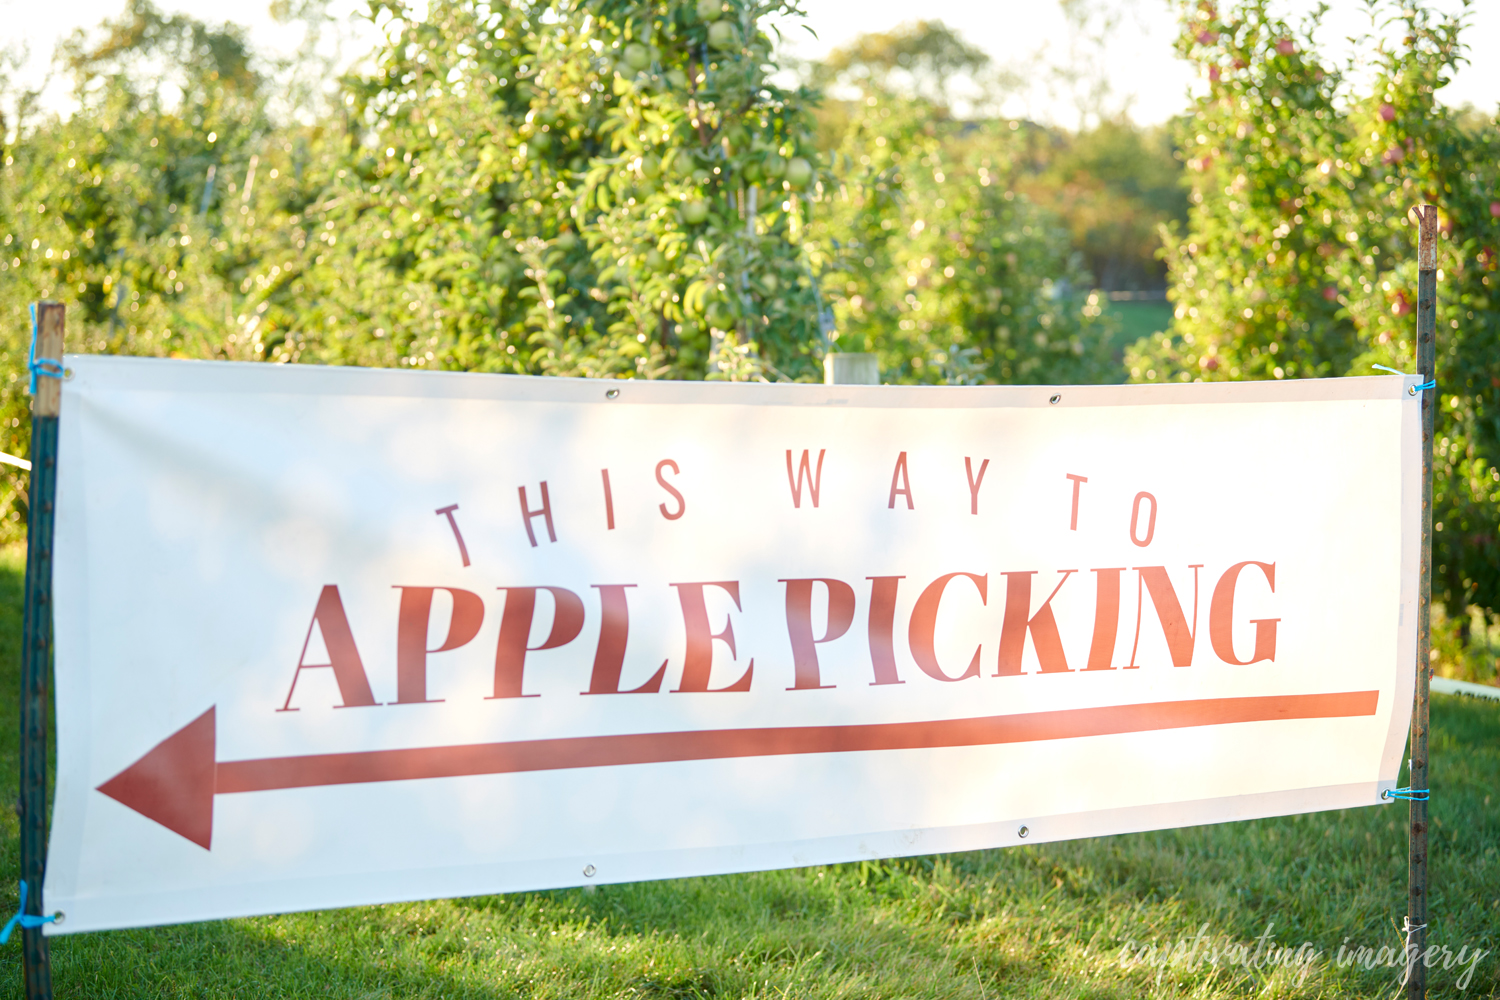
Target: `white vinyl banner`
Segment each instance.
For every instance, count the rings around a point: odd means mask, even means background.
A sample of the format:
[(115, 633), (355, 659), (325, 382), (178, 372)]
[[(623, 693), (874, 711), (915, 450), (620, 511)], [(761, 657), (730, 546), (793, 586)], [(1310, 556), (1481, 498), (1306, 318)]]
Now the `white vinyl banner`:
[(63, 387), (56, 539), (57, 788), (44, 902), (60, 933), (318, 908), (958, 851), (1373, 804), (1396, 783), (1414, 682), (1420, 537), (1419, 406), (1407, 377), (1103, 387), (880, 387), (603, 381), (75, 356)]

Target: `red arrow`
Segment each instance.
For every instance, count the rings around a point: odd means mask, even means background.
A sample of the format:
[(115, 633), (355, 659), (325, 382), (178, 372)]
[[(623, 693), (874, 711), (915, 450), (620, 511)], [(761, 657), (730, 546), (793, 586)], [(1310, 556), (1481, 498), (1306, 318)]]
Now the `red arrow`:
[(213, 800), (216, 789), (215, 732), (215, 707), (163, 741), (123, 772), (99, 786), (98, 790), (206, 849), (211, 847)]
[(782, 755), (991, 745), (1261, 721), (1374, 716), (1378, 691), (1226, 698), (1075, 709), (969, 719), (854, 725), (692, 731), (547, 739), (468, 745), (369, 751), (221, 762), (215, 760), (215, 711), (212, 707), (97, 790), (208, 850), (211, 845), (214, 795), (303, 787), (649, 763)]

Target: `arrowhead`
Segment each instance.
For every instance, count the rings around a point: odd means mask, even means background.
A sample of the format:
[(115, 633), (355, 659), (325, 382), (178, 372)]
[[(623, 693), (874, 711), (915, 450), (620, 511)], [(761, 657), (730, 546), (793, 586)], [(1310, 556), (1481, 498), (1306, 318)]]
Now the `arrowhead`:
[(216, 789), (215, 733), (215, 709), (211, 708), (196, 719), (161, 742), (131, 766), (100, 786), (97, 790), (206, 849), (211, 845), (214, 794)]

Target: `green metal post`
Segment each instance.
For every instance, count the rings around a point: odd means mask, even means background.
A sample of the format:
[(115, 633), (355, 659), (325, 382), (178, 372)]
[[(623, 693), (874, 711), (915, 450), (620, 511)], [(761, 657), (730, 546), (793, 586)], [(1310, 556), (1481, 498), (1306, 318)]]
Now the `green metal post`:
[[(52, 648), (52, 554), (61, 379), (40, 377), (33, 400), (28, 532), (20, 701), (20, 835), (21, 877), (28, 886), (26, 913), (42, 915), (47, 842), (47, 751), (48, 685)], [(25, 993), (28, 1000), (50, 1000), (52, 993), (48, 944), (41, 927), (22, 928)], [(36, 357), (60, 361), (64, 345), (65, 311), (60, 303), (38, 304)]]

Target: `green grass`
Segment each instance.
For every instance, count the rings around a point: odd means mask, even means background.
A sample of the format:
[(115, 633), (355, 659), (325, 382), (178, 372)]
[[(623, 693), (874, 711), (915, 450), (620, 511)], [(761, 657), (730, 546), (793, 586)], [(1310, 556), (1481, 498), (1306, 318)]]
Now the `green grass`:
[(1125, 349), (1142, 338), (1156, 336), (1169, 329), (1173, 318), (1173, 303), (1166, 301), (1110, 301), (1105, 299), (1103, 313), (1104, 318), (1115, 321), (1116, 328), (1110, 342), (1115, 360), (1122, 360)]
[[(1338, 945), (1399, 946), (1406, 877), (1405, 809), (1394, 806), (966, 854), (754, 874), (376, 907), (52, 938), (54, 980), (58, 997), (555, 998), (867, 998), (1388, 997), (1396, 993), (1396, 970), (1339, 967), (1332, 959)], [(1488, 949), (1463, 994), (1456, 987), (1459, 969), (1431, 971), (1432, 996), (1495, 997), (1500, 946), (1500, 819), (1500, 705), (1438, 697), (1433, 710), (1432, 944)], [(1325, 953), (1305, 970), (1234, 965), (1121, 968), (1121, 947), (1190, 939), (1203, 927), (1214, 942), (1253, 942), (1271, 926), (1271, 942), (1283, 946), (1310, 941)], [(0, 801), (14, 798), (21, 559), (0, 553), (0, 667), (5, 695), (0, 717)], [(1, 905), (14, 909), (17, 872), (16, 820), (7, 809), (0, 825)], [(20, 951), (15, 939), (0, 952), (0, 980), (20, 997)]]

